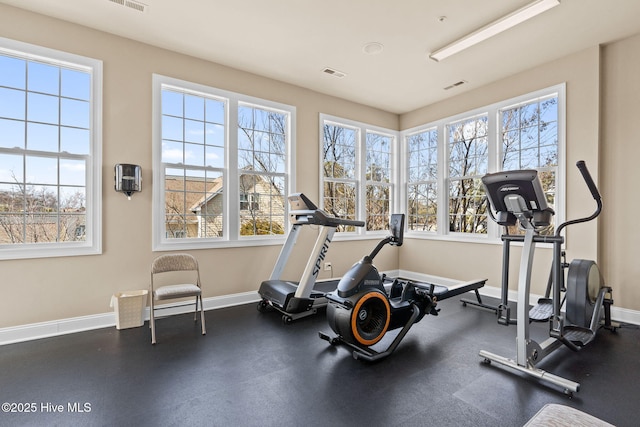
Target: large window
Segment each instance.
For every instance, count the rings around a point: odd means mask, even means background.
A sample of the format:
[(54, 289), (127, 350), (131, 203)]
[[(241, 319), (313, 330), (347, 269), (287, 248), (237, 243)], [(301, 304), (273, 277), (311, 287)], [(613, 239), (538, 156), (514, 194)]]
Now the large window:
[(289, 113), (271, 110), (251, 105), (240, 105), (238, 111), (238, 162), (241, 236), (266, 235), (282, 235), (286, 232), (285, 209), (287, 190), (287, 152), (289, 128)]
[(438, 136), (437, 129), (425, 129), (406, 136), (407, 164), (407, 230), (415, 230), (435, 232), (438, 230), (438, 202), (437, 197), (439, 171), (438, 146)]
[(365, 152), (366, 158), (366, 164), (365, 168), (366, 178), (365, 196), (366, 206), (366, 226), (367, 230), (386, 230), (391, 212), (393, 191), (392, 166), (392, 149), (397, 139), (392, 135), (380, 133), (372, 131), (367, 131), (365, 140), (366, 144)]
[(488, 118), (485, 114), (480, 116), (468, 118), (455, 122), (446, 125), (448, 164), (449, 169), (448, 180), (449, 232), (478, 233), (486, 233), (487, 221), (485, 201), (481, 179), (488, 171), (489, 156), (488, 143)]
[(524, 168), (537, 169), (539, 172), (548, 203), (552, 206), (556, 205), (556, 196), (558, 184), (559, 160), (561, 146), (559, 144), (559, 99), (557, 93), (527, 102), (514, 105), (501, 109), (499, 114), (501, 146), (500, 165), (501, 170), (526, 169)]
[(100, 139), (102, 70), (100, 61), (0, 38), (0, 259), (92, 254), (101, 253), (100, 199), (101, 195), (100, 160), (101, 143)]
[[(321, 168), (322, 206), (324, 210), (337, 217), (348, 219), (364, 219), (366, 223), (366, 231), (372, 232), (386, 230), (391, 212), (395, 205), (394, 195), (395, 185), (394, 174), (396, 170), (394, 166), (397, 139), (395, 131), (383, 129), (360, 123), (321, 114)], [(341, 227), (337, 231), (356, 233), (363, 233), (361, 229), (354, 227)]]
[[(359, 129), (344, 126), (337, 123), (325, 122), (323, 126), (322, 163), (323, 200), (322, 205), (325, 210), (331, 214), (341, 218), (354, 220), (357, 216), (358, 173), (356, 169), (357, 151), (359, 136)], [(345, 231), (345, 227), (339, 227), (339, 231)], [(349, 227), (348, 231), (354, 231), (354, 227)]]
[(295, 108), (162, 76), (154, 75), (154, 156), (155, 182), (161, 185), (154, 185), (154, 250), (188, 248), (266, 243), (285, 234), (287, 227), (287, 195), (292, 186), (292, 153), (295, 117)]
[(530, 168), (538, 170), (548, 202), (556, 212), (556, 222), (560, 221), (564, 214), (563, 198), (564, 178), (564, 85), (560, 85), (406, 131), (402, 133), (405, 164), (404, 176), (406, 180), (404, 205), (408, 216), (408, 230), (415, 236), (457, 236), (463, 238), (485, 238), (489, 236), (497, 236), (500, 230), (492, 221), (488, 220), (487, 203), (481, 181), (482, 176), (489, 172)]

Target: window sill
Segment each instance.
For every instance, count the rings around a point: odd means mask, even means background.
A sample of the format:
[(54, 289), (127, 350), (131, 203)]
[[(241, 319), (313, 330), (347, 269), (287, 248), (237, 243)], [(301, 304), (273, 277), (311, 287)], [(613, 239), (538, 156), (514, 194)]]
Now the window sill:
[(69, 243), (65, 244), (37, 244), (38, 248), (28, 245), (4, 245), (0, 246), (0, 260), (34, 259), (41, 258), (62, 257), (81, 256), (98, 255), (102, 254), (102, 248), (98, 245), (91, 246), (86, 244), (78, 244)]
[(286, 235), (274, 237), (249, 237), (234, 241), (219, 239), (213, 240), (195, 241), (192, 239), (176, 239), (169, 242), (154, 243), (152, 251), (156, 252), (182, 250), (218, 249), (229, 248), (260, 247), (258, 246), (282, 246), (286, 239)]

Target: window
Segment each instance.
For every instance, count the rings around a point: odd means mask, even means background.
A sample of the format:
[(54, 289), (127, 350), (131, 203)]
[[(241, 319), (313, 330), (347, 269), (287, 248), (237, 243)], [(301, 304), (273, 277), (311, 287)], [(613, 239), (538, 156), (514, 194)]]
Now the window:
[(269, 244), (269, 239), (281, 237), (286, 233), (287, 195), (292, 185), (293, 172), (291, 163), (294, 132), (295, 111), (292, 107), (166, 77), (154, 75), (154, 157), (155, 181), (163, 184), (154, 187), (154, 250), (241, 245), (239, 244)]
[(222, 207), (224, 159), (225, 111), (225, 101), (217, 98), (200, 96), (171, 88), (164, 88), (162, 92), (162, 160), (164, 175), (164, 196), (164, 211), (165, 238), (169, 239), (218, 237), (223, 234)]
[(240, 193), (240, 210), (251, 210), (256, 211), (260, 208), (259, 199), (259, 193)]
[[(323, 154), (322, 158), (323, 182), (323, 200), (322, 205), (327, 212), (337, 217), (353, 220), (357, 218), (357, 180), (356, 165), (357, 143), (359, 139), (359, 130), (333, 123), (326, 122), (323, 127), (324, 137), (322, 147)], [(337, 231), (355, 231), (355, 227), (348, 227), (340, 226)]]
[(366, 209), (366, 230), (384, 230), (388, 229), (388, 222), (391, 214), (390, 210), (392, 206), (392, 174), (393, 170), (391, 166), (392, 156), (392, 148), (396, 139), (389, 135), (370, 131), (366, 131), (366, 191), (365, 195)]
[(406, 136), (408, 173), (407, 197), (407, 230), (414, 230), (436, 232), (438, 228), (438, 202), (437, 198), (438, 180), (438, 134), (437, 129), (428, 129)]
[(287, 141), (289, 124), (289, 113), (262, 108), (258, 106), (240, 104), (238, 110), (238, 166), (240, 202), (240, 236), (271, 235), (281, 235), (285, 233), (286, 224), (285, 217), (287, 191), (286, 182)]
[(560, 221), (564, 214), (563, 197), (564, 169), (562, 160), (564, 151), (564, 84), (553, 87), (413, 129), (402, 132), (405, 167), (403, 174), (406, 179), (406, 198), (404, 202), (408, 216), (407, 229), (415, 236), (445, 236), (461, 238), (477, 238), (496, 237), (500, 231), (498, 226), (487, 218), (487, 204), (481, 179), (486, 173), (498, 171), (530, 168), (538, 170), (549, 204), (556, 212), (555, 222)]
[[(395, 204), (394, 196), (395, 180), (394, 155), (397, 138), (394, 131), (378, 128), (368, 125), (321, 114), (321, 163), (322, 207), (329, 213), (340, 218), (353, 219), (365, 218), (366, 231), (378, 231), (387, 230), (390, 213)], [(339, 226), (338, 231), (343, 232), (360, 233), (359, 228)]]
[(0, 38), (0, 259), (81, 255), (101, 253), (100, 201), (101, 197), (101, 109), (102, 65), (100, 61)]
[(481, 179), (488, 171), (488, 163), (489, 157), (487, 128), (488, 118), (485, 114), (480, 116), (469, 118), (446, 125), (447, 133), (447, 146), (449, 171), (448, 175), (449, 205), (449, 232), (476, 233), (486, 233), (487, 222), (486, 207)]
[(559, 124), (558, 97), (552, 95), (542, 97), (532, 101), (505, 108), (500, 111), (501, 133), (501, 169), (505, 170), (530, 168), (538, 170), (549, 206), (555, 206), (558, 183), (559, 154), (558, 133)]

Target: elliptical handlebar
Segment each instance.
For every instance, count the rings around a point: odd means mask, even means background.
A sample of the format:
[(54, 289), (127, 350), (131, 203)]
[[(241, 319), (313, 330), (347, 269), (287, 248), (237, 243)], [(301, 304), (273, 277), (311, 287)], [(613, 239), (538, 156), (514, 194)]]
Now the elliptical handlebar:
[(558, 226), (555, 235), (560, 236), (562, 229), (570, 225), (591, 221), (601, 214), (602, 204), (601, 196), (597, 187), (591, 176), (586, 164), (582, 159), (576, 163), (576, 167), (580, 170), (584, 180), (597, 204), (596, 210), (590, 216), (582, 218), (566, 221)]
[(596, 185), (593, 180), (587, 168), (586, 164), (584, 160), (581, 160), (576, 163), (576, 166), (580, 171), (588, 187), (591, 192), (593, 197), (596, 201), (601, 200), (601, 196)]

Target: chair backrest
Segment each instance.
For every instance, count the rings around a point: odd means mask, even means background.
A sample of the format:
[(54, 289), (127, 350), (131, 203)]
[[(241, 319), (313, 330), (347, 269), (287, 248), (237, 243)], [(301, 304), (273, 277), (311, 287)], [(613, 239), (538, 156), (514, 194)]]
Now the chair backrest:
[(197, 260), (192, 255), (186, 254), (169, 254), (167, 255), (163, 255), (155, 259), (152, 263), (151, 270), (151, 275), (156, 274), (174, 271), (191, 271), (189, 270), (198, 271), (199, 269)]

